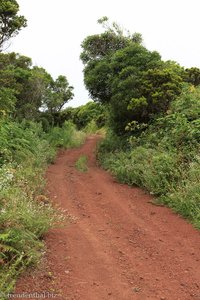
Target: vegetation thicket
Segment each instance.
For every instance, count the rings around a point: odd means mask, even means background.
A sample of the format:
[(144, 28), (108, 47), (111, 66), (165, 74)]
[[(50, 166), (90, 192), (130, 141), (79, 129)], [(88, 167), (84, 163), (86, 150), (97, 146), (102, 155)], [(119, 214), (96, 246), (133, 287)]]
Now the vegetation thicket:
[(97, 103), (93, 101), (90, 101), (84, 105), (82, 105), (78, 107), (68, 107), (59, 112), (49, 115), (49, 113), (43, 113), (42, 116), (48, 120), (48, 122), (52, 124), (52, 122), (58, 126), (62, 126), (65, 121), (69, 120), (74, 123), (79, 130), (83, 130), (83, 128), (86, 132), (93, 133), (97, 130), (102, 128), (102, 127), (106, 126), (107, 115), (105, 107), (101, 103)]
[(43, 175), (48, 163), (53, 162), (58, 147), (77, 147), (84, 141), (85, 133), (78, 131), (72, 122), (64, 120), (60, 126), (55, 126), (54, 114), (59, 113), (63, 107), (73, 96), (73, 87), (69, 85), (67, 78), (61, 74), (55, 81), (45, 69), (33, 66), (30, 58), (16, 53), (5, 53), (1, 52), (7, 47), (10, 38), (16, 35), (20, 29), (26, 26), (26, 21), (24, 17), (18, 15), (19, 7), (15, 0), (5, 0), (0, 2), (0, 289), (1, 299), (7, 299), (9, 293), (13, 291), (17, 276), (27, 267), (37, 263), (44, 251), (43, 237), (50, 227), (60, 224), (65, 221), (61, 210), (57, 207), (53, 207), (44, 190), (45, 183)]
[(41, 255), (44, 247), (41, 239), (49, 228), (63, 221), (62, 212), (57, 208), (53, 207), (50, 201), (43, 191), (45, 183), (43, 177), (47, 164), (53, 162), (56, 152), (57, 147), (72, 147), (79, 146), (83, 141), (85, 135), (77, 131), (74, 125), (67, 121), (62, 128), (53, 127), (47, 134), (42, 130), (42, 125), (35, 122), (24, 120), (20, 123), (3, 117), (0, 122), (0, 227), (0, 246), (1, 250), (0, 257), (0, 288), (1, 292), (7, 294), (13, 289), (16, 277), (25, 268), (36, 262)]
[(98, 153), (99, 160), (105, 168), (109, 170), (122, 182), (143, 187), (151, 193), (158, 196), (158, 201), (167, 205), (193, 222), (200, 229), (200, 158), (199, 154), (200, 130), (200, 70), (196, 68), (185, 69), (175, 62), (162, 60), (158, 52), (150, 51), (143, 46), (141, 34), (131, 34), (122, 30), (120, 26), (115, 23), (110, 25), (108, 18), (104, 17), (98, 21), (105, 27), (104, 33), (89, 36), (83, 41), (81, 57), (84, 65), (84, 77), (85, 85), (94, 101), (105, 106), (108, 118), (108, 131), (106, 139), (101, 143)]

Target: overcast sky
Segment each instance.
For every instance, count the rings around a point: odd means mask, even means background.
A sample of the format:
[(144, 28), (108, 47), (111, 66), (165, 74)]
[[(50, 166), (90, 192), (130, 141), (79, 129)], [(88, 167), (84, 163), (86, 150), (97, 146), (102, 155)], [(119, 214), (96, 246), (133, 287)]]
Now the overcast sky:
[(143, 36), (145, 46), (151, 50), (157, 50), (162, 56), (164, 60), (174, 60), (186, 67), (200, 67), (200, 19), (199, 15), (200, 9), (200, 0), (125, 0), (121, 1), (113, 0), (41, 0), (17, 0), (20, 6), (20, 12), (28, 19), (28, 27), (22, 30), (18, 36), (14, 38), (8, 51), (14, 51), (32, 58), (34, 65), (43, 67), (55, 78), (61, 74), (67, 76), (70, 84), (74, 86), (75, 97), (70, 103), (71, 106), (77, 106), (88, 102), (89, 98), (88, 94), (84, 87), (82, 71), (83, 67), (79, 57), (81, 50), (80, 45), (84, 38), (89, 35), (101, 32), (101, 27), (97, 24), (97, 20), (103, 16), (108, 16), (111, 21), (116, 21), (132, 32), (140, 32)]

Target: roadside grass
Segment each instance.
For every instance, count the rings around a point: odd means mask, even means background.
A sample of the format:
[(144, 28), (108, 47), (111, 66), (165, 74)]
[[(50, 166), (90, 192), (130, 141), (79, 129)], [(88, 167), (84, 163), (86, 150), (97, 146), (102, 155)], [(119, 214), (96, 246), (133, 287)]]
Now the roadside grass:
[(85, 135), (76, 131), (74, 125), (67, 123), (62, 128), (54, 129), (47, 133), (43, 132), (41, 125), (31, 122), (24, 121), (20, 124), (9, 120), (1, 120), (0, 123), (0, 224), (0, 291), (2, 295), (7, 295), (13, 291), (17, 277), (28, 267), (37, 264), (44, 252), (43, 236), (51, 227), (60, 226), (67, 221), (62, 212), (58, 207), (53, 207), (52, 203), (44, 193), (45, 182), (44, 178), (44, 174), (48, 164), (54, 161), (58, 147), (74, 147), (83, 143)]
[(82, 131), (78, 131), (73, 123), (69, 121), (66, 121), (62, 127), (53, 127), (49, 132), (47, 136), (47, 138), (49, 142), (53, 147), (60, 148), (73, 148), (78, 147), (84, 142), (86, 137), (86, 133)]
[(83, 130), (87, 135), (94, 134), (99, 130), (98, 126), (97, 126), (95, 121), (93, 120), (91, 121), (87, 124)]
[(98, 134), (105, 138), (106, 137), (107, 129), (105, 126), (101, 128), (96, 131), (96, 134)]
[(166, 205), (192, 222), (194, 226), (200, 229), (200, 158), (199, 154), (200, 146), (200, 88), (191, 89), (189, 88), (183, 91), (182, 95), (173, 102), (167, 114), (163, 117), (159, 117), (144, 130), (139, 131), (137, 126), (137, 131), (132, 133), (128, 138), (123, 139), (110, 132), (100, 145), (98, 152), (98, 159), (104, 168), (111, 171), (114, 176), (121, 182), (142, 187), (157, 197), (156, 201)]
[(106, 136), (107, 128), (106, 126), (100, 127), (99, 128), (94, 120), (93, 120), (87, 124), (85, 128), (84, 126), (83, 132), (88, 136), (92, 134), (97, 134), (103, 136), (101, 137), (105, 137)]
[(75, 166), (78, 171), (82, 172), (86, 172), (88, 171), (88, 167), (87, 165), (88, 161), (88, 157), (85, 155), (81, 155), (77, 161), (76, 160)]

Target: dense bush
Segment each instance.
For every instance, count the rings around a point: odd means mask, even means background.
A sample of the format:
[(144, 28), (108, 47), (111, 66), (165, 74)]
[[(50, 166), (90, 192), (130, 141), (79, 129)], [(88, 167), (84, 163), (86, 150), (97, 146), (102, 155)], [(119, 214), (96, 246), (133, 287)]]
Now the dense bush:
[(52, 128), (50, 132), (46, 133), (42, 130), (42, 125), (27, 121), (19, 123), (9, 120), (1, 120), (0, 123), (0, 223), (0, 288), (1, 292), (7, 294), (12, 290), (17, 275), (28, 266), (37, 262), (42, 253), (43, 249), (42, 237), (53, 225), (61, 222), (63, 217), (58, 208), (53, 208), (48, 198), (43, 193), (45, 182), (43, 178), (44, 172), (48, 162), (52, 162), (55, 156), (57, 147), (73, 147), (79, 145), (84, 141), (85, 134), (76, 131), (75, 126), (71, 123), (65, 123), (62, 128)]
[(134, 126), (130, 127), (132, 130), (131, 137), (127, 138), (122, 147), (117, 146), (117, 139), (110, 139), (110, 137), (103, 141), (99, 150), (99, 158), (105, 168), (108, 169), (122, 182), (143, 187), (153, 194), (159, 196), (159, 201), (167, 205), (191, 220), (194, 224), (200, 228), (200, 192), (199, 188), (200, 168), (199, 144), (200, 140), (200, 112), (199, 108), (200, 102), (200, 87), (185, 86), (180, 97), (173, 101), (166, 115), (161, 118), (157, 118), (154, 122), (143, 127), (134, 123)]
[(184, 69), (176, 63), (171, 61), (164, 62), (158, 52), (154, 51), (150, 51), (143, 46), (141, 42), (141, 35), (136, 34), (132, 35), (121, 30), (119, 26), (114, 23), (112, 28), (105, 26), (108, 19), (103, 18), (102, 21), (106, 30), (103, 34), (88, 36), (82, 44), (82, 51), (81, 56), (84, 66), (84, 83), (89, 92), (92, 99), (98, 103), (105, 104), (109, 107), (109, 112), (110, 126), (116, 134), (124, 135), (127, 124), (132, 121), (147, 122), (154, 119), (159, 114), (165, 113), (168, 109), (170, 104), (181, 92), (183, 82), (186, 75)]
[(70, 121), (66, 121), (63, 125), (62, 127), (53, 127), (49, 132), (47, 135), (47, 138), (51, 145), (52, 145), (55, 147), (63, 147), (65, 148), (76, 147), (83, 143), (84, 139), (85, 139), (85, 135), (83, 132), (79, 131), (77, 131), (75, 125)]
[(21, 123), (14, 122), (7, 120), (2, 120), (0, 123), (0, 137), (1, 135), (0, 144), (0, 165), (4, 164), (7, 162), (22, 163), (28, 156), (30, 160), (36, 157), (41, 162), (46, 159), (51, 160), (52, 156), (54, 156), (55, 152), (52, 148), (50, 148), (44, 132), (43, 131), (40, 125), (32, 122), (28, 122), (24, 121)]

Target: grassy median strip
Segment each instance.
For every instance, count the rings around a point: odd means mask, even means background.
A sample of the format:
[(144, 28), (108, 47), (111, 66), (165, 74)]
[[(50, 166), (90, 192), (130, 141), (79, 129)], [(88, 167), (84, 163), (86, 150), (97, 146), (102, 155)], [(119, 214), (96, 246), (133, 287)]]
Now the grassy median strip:
[(85, 155), (81, 155), (77, 161), (76, 160), (75, 166), (78, 171), (82, 172), (86, 172), (88, 171), (88, 167), (87, 165), (88, 161), (88, 157)]

